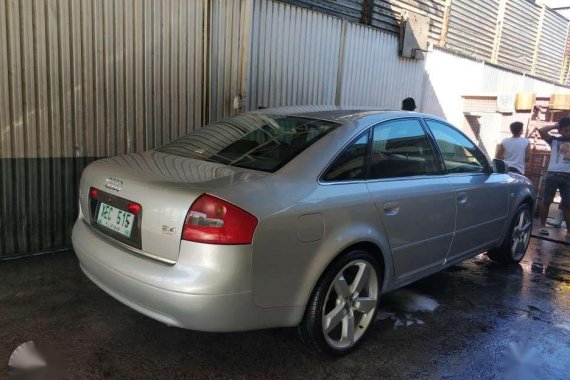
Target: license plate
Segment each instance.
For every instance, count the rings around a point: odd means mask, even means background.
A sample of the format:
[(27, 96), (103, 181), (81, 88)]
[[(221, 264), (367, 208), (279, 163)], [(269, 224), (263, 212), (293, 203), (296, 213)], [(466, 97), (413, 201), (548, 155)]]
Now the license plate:
[(125, 211), (119, 209), (101, 202), (97, 218), (97, 223), (126, 237), (130, 237), (135, 216), (135, 215)]

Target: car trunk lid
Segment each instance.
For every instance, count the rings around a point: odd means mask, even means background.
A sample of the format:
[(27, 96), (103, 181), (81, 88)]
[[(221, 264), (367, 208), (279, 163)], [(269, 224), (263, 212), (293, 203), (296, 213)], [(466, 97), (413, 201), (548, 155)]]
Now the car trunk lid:
[[(232, 167), (215, 163), (170, 155), (153, 151), (121, 156), (96, 161), (84, 171), (81, 181), (81, 206), (84, 217), (94, 228), (109, 238), (136, 252), (167, 263), (175, 263), (178, 257), (184, 220), (191, 205), (200, 195), (216, 189), (234, 186), (263, 177), (267, 173)], [(90, 194), (90, 189), (96, 189), (96, 193)], [(140, 205), (139, 212), (134, 205)]]

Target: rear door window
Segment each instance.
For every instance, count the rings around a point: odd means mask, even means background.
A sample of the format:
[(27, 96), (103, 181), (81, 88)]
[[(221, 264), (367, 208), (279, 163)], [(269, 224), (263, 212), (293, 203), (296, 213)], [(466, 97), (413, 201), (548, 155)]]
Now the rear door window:
[(336, 158), (323, 177), (323, 181), (345, 181), (362, 180), (366, 178), (366, 165), (368, 154), (368, 139), (369, 133), (366, 133), (351, 144)]
[(244, 114), (215, 123), (192, 132), (176, 140), (157, 149), (160, 152), (173, 155), (191, 158), (262, 171), (274, 172), (290, 161), (311, 145), (338, 127), (339, 123), (323, 120), (291, 116), (275, 116), (263, 114)]

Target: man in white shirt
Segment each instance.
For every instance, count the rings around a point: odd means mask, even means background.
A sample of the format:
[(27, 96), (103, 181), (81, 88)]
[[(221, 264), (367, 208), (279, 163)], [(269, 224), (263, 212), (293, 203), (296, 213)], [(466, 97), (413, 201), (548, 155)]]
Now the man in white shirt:
[[(551, 146), (551, 155), (547, 173), (545, 177), (544, 195), (540, 210), (541, 229), (538, 232), (547, 236), (549, 232), (546, 228), (546, 221), (548, 216), (549, 208), (553, 200), (557, 190), (559, 190), (561, 198), (561, 205), (566, 222), (567, 228), (567, 238), (570, 237), (569, 223), (570, 219), (570, 117), (562, 117), (558, 124), (539, 129), (540, 136)], [(556, 138), (548, 133), (556, 128), (561, 136)]]
[(514, 122), (509, 126), (512, 133), (512, 137), (504, 139), (499, 146), (496, 154), (497, 158), (504, 160), (508, 164), (510, 172), (521, 174), (525, 174), (525, 162), (530, 158), (530, 143), (528, 139), (521, 137), (523, 126), (523, 122)]

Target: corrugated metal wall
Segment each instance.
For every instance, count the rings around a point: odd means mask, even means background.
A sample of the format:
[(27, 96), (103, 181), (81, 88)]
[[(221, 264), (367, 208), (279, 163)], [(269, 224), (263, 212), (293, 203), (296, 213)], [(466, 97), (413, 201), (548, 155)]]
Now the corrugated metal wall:
[(568, 21), (561, 16), (553, 12), (544, 12), (542, 27), (540, 31), (540, 37), (536, 65), (533, 74), (550, 80), (554, 82), (560, 82), (561, 78), (561, 72), (563, 64), (567, 38), (568, 34)]
[(340, 50), (341, 28), (342, 21), (338, 18), (273, 1), (261, 0), (254, 3), (251, 48), (249, 67), (249, 90), (246, 101), (248, 109), (288, 105), (311, 104), (334, 104), (335, 100)]
[(372, 28), (350, 23), (347, 27), (345, 37), (343, 67), (340, 77), (341, 88), (340, 93), (340, 105), (362, 105), (396, 109), (400, 109), (402, 99), (411, 96), (419, 100), (422, 95), (422, 89), (424, 82), (424, 61), (402, 58), (398, 56), (398, 40), (396, 36)]
[(209, 101), (209, 112), (210, 120), (218, 120), (237, 113), (239, 109), (234, 109), (233, 100), (236, 96), (240, 96), (240, 73), (241, 53), (240, 42), (242, 18), (242, 7), (245, 1), (239, 0), (212, 0), (211, 4), (210, 25), (210, 69), (209, 82), (211, 86)]
[[(547, 96), (567, 89), (438, 50), (428, 53), (425, 62), (400, 58), (397, 53), (397, 36), (374, 28), (347, 22), (331, 16), (269, 0), (164, 0), (0, 0), (0, 257), (27, 254), (69, 246), (69, 236), (77, 211), (77, 180), (85, 164), (100, 157), (144, 150), (164, 143), (211, 120), (237, 113), (232, 99), (241, 95), (240, 110), (268, 106), (299, 104), (355, 104), (399, 109), (403, 97), (415, 96), (420, 110), (444, 116), (458, 125), (462, 124), (462, 96), (530, 91)], [(400, 7), (416, 7), (431, 12), (421, 1), (401, 0)], [(544, 49), (560, 36), (554, 32), (543, 43)]]
[[(169, 0), (160, 2), (131, 0), (116, 1), (110, 0), (36, 0), (30, 1), (2, 0), (0, 10), (0, 89), (0, 118), (3, 128), (1, 157), (96, 157), (135, 151), (158, 145), (200, 125), (204, 120), (202, 100), (204, 55), (203, 38), (203, 1)], [(39, 143), (51, 140), (50, 144)]]
[(381, 29), (394, 32), (399, 34), (399, 24), (403, 13), (407, 12), (411, 12), (430, 17), (429, 40), (437, 44), (439, 41), (442, 31), (443, 22), (445, 11), (446, 0), (374, 0), (374, 7), (371, 25)]
[(445, 47), (467, 55), (486, 60), (491, 60), (492, 57), (499, 6), (499, 0), (453, 0), (451, 4), (451, 13)]
[[(566, 85), (570, 85), (570, 24), (568, 33), (566, 46), (565, 61), (564, 82)], [(567, 12), (570, 13), (570, 10)]]
[[(534, 75), (565, 84), (567, 71), (560, 56), (566, 45), (567, 40), (568, 20), (551, 9), (537, 4), (532, 0), (344, 0), (278, 0), (280, 1), (331, 14), (351, 21), (364, 23), (380, 29), (399, 34), (402, 15), (408, 11), (430, 17), (428, 40), (437, 46), (441, 46), (467, 56), (498, 64), (510, 69)], [(536, 40), (540, 32), (544, 34), (544, 41)]]
[(77, 205), (77, 179), (85, 164), (99, 157), (144, 150), (164, 143), (203, 124), (204, 120), (204, 5), (204, 1), (100, 0), (0, 0), (0, 257), (42, 251), (69, 245), (69, 236)]
[(523, 72), (530, 73), (533, 65), (533, 48), (537, 39), (538, 27), (538, 22), (542, 8), (526, 0), (511, 0), (506, 3), (505, 15), (503, 21), (497, 63), (514, 68)]
[(353, 22), (359, 22), (362, 17), (363, 8), (368, 0), (336, 0), (332, 1), (328, 0), (280, 0), (288, 3), (322, 13), (328, 14), (343, 18)]

